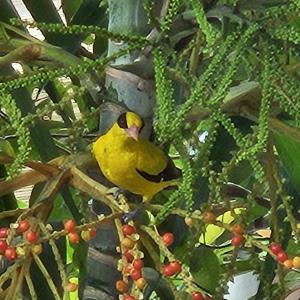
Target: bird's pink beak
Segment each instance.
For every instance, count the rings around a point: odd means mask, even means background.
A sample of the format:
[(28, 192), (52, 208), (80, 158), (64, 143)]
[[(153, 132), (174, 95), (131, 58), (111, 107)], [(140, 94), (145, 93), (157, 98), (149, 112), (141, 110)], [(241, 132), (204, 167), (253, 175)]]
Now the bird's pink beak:
[(140, 128), (137, 126), (134, 125), (126, 129), (125, 130), (126, 134), (130, 137), (137, 141), (139, 138), (139, 134)]

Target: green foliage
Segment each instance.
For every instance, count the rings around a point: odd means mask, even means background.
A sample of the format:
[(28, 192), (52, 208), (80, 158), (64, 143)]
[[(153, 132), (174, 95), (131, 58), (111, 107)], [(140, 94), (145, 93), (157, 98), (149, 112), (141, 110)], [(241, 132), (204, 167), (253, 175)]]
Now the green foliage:
[[(159, 208), (149, 205), (159, 231), (167, 222), (170, 214), (178, 214), (182, 223), (185, 216), (192, 216), (196, 223), (189, 232), (181, 223), (182, 234), (174, 248), (188, 240), (184, 249), (194, 249), (189, 257), (183, 258), (191, 277), (170, 281), (174, 290), (191, 292), (198, 288), (216, 295), (214, 299), (223, 299), (228, 280), (240, 270), (251, 268), (260, 274), (261, 283), (257, 294), (258, 300), (276, 295), (285, 296), (285, 274), (280, 267), (278, 271), (279, 282), (274, 284), (276, 265), (266, 246), (250, 229), (245, 232), (245, 257), (239, 257), (240, 251), (228, 246), (230, 225), (218, 219), (222, 234), (210, 247), (195, 247), (207, 228), (203, 223), (202, 213), (209, 210), (219, 214), (231, 211), (235, 222), (253, 226), (254, 219), (262, 217), (272, 233), (270, 240), (281, 241), (286, 245), (291, 238), (296, 245), (299, 241), (298, 217), (299, 177), (298, 166), (300, 131), (299, 125), (300, 97), (299, 69), (300, 49), (299, 1), (253, 1), (235, 0), (221, 1), (171, 0), (161, 6), (155, 1), (148, 0), (143, 2), (149, 21), (149, 36), (145, 37), (136, 33), (124, 32), (122, 23), (116, 24), (120, 31), (110, 31), (105, 26), (87, 25), (95, 22), (80, 22), (87, 4), (83, 1), (63, 1), (63, 8), (68, 23), (48, 23), (42, 15), (36, 16), (34, 21), (19, 20), (16, 15), (10, 25), (2, 23), (0, 41), (1, 56), (0, 65), (6, 67), (17, 62), (22, 65), (22, 73), (1, 73), (0, 94), (0, 131), (8, 145), (4, 150), (14, 148), (15, 158), (7, 168), (7, 180), (14, 178), (27, 160), (48, 160), (56, 156), (90, 151), (89, 146), (97, 135), (99, 112), (105, 111), (100, 104), (116, 104), (118, 93), (106, 85), (104, 79), (110, 68), (114, 68), (115, 76), (131, 85), (130, 71), (136, 75), (148, 74), (136, 84), (138, 90), (140, 82), (155, 80), (156, 105), (153, 116), (156, 141), (170, 148), (183, 173), (178, 188), (163, 195), (165, 200)], [(55, 202), (54, 216), (65, 217), (65, 212), (60, 214), (59, 209), (62, 199), (56, 192), (61, 191), (70, 211), (80, 220), (81, 214), (85, 215), (86, 203), (74, 200), (70, 192), (58, 184), (61, 178), (55, 176), (45, 186), (57, 185), (47, 197)], [(142, 240), (148, 252), (152, 265), (161, 266), (162, 258), (170, 260), (173, 256), (160, 243), (159, 239), (154, 241), (155, 247), (142, 234)], [(38, 41), (25, 31), (26, 26), (39, 28), (45, 35), (47, 41)], [(47, 131), (47, 138), (53, 147), (48, 156), (41, 149), (40, 138)], [(32, 109), (25, 110), (20, 95), (15, 93), (20, 87), (30, 99)], [(83, 273), (86, 249), (80, 245), (76, 262)], [(237, 194), (225, 191), (228, 183), (232, 178), (239, 187)], [(96, 1), (100, 16), (104, 18), (107, 1)], [(134, 58), (130, 64), (115, 65), (117, 59), (127, 57), (128, 53)], [(113, 43), (119, 50), (106, 57), (107, 43)], [(161, 294), (170, 294), (172, 289), (165, 288), (167, 281), (161, 280)], [(79, 44), (85, 40), (92, 44), (94, 51), (85, 49)], [(233, 211), (236, 207), (246, 209), (240, 216)], [(45, 98), (39, 103), (37, 93), (45, 92)], [(50, 19), (59, 21), (56, 12)], [(67, 162), (61, 170), (69, 169)], [(32, 203), (40, 197), (32, 196)], [(54, 123), (52, 115), (59, 116)], [(0, 14), (3, 22), (8, 20)], [(292, 230), (296, 236), (290, 237)], [(44, 126), (39, 132), (40, 123)], [(74, 113), (75, 107), (80, 113)], [(150, 68), (144, 73), (143, 68)], [(199, 139), (206, 135), (204, 141)]]

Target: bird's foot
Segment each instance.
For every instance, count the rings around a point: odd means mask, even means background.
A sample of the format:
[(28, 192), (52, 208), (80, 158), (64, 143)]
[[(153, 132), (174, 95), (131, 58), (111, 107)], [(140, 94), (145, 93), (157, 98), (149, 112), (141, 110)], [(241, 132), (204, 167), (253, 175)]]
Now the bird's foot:
[(106, 193), (107, 195), (111, 195), (117, 200), (121, 199), (119, 198), (123, 196), (124, 196), (125, 192), (125, 190), (121, 188), (117, 187), (113, 187), (113, 188), (108, 189)]
[(144, 208), (144, 206), (145, 205), (141, 204), (138, 206), (133, 210), (129, 212), (124, 214), (122, 217), (122, 219), (123, 223), (127, 223), (131, 221), (136, 221), (139, 216), (141, 212)]

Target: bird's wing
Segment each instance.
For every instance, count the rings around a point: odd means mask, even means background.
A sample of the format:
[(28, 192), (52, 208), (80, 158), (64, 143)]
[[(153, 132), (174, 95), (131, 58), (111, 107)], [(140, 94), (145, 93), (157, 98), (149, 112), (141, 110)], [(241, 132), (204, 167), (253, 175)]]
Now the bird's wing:
[(173, 179), (178, 178), (179, 174), (177, 172), (172, 160), (160, 149), (157, 146), (146, 140), (142, 140), (139, 144), (139, 152), (136, 169), (138, 173), (146, 179), (150, 181), (157, 182), (169, 180)]

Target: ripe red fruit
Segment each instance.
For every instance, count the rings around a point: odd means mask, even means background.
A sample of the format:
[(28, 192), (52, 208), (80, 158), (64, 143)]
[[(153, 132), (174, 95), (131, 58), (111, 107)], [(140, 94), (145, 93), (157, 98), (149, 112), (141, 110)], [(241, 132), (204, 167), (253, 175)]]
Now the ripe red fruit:
[(6, 249), (4, 254), (6, 258), (10, 261), (12, 261), (16, 259), (17, 257), (17, 253), (15, 248), (13, 247), (7, 247), (7, 249)]
[(69, 242), (72, 244), (76, 244), (79, 243), (80, 239), (80, 237), (78, 233), (76, 232), (72, 232), (68, 233)]
[(78, 285), (75, 283), (69, 282), (66, 289), (67, 289), (68, 292), (73, 292), (77, 290), (78, 289)]
[(134, 259), (134, 257), (130, 252), (128, 249), (124, 252), (124, 256), (126, 257), (127, 262), (131, 263)]
[(278, 253), (282, 251), (282, 248), (280, 243), (271, 243), (273, 244), (269, 245), (269, 248), (273, 254), (277, 255)]
[(133, 280), (135, 281), (142, 277), (142, 275), (141, 270), (135, 269), (133, 269), (130, 274), (130, 275), (132, 279)]
[(141, 270), (143, 268), (144, 264), (142, 260), (140, 259), (135, 259), (133, 262), (133, 268), (139, 270)]
[(28, 220), (26, 219), (19, 221), (17, 230), (19, 234), (20, 233), (23, 233), (29, 229), (30, 228), (30, 224)]
[(6, 227), (2, 227), (4, 228), (0, 228), (0, 238), (7, 238), (8, 236), (9, 229)]
[(30, 230), (25, 233), (25, 237), (28, 242), (33, 244), (34, 243), (36, 242), (37, 238), (37, 233), (31, 230)]
[(177, 273), (181, 272), (181, 265), (178, 261), (174, 261), (170, 263), (170, 266), (173, 270), (174, 274)]
[(288, 259), (288, 255), (285, 251), (281, 250), (277, 255), (277, 257), (276, 255), (278, 261), (282, 263)]
[(192, 295), (192, 299), (195, 300), (205, 300), (205, 299), (201, 293), (199, 292), (193, 292)]
[(135, 233), (135, 228), (133, 226), (126, 224), (125, 223), (122, 227), (123, 234), (126, 236), (130, 235), (134, 233)]
[(0, 240), (0, 254), (4, 254), (5, 250), (7, 249), (8, 245), (6, 241), (7, 240)]
[(231, 242), (232, 245), (236, 247), (238, 247), (242, 245), (244, 241), (244, 237), (242, 235), (238, 234), (234, 234), (232, 237)]
[(66, 232), (70, 233), (70, 232), (75, 230), (76, 224), (76, 222), (74, 220), (70, 219), (71, 220), (66, 220), (64, 223), (64, 228)]
[(88, 230), (90, 234), (90, 238), (92, 239), (96, 237), (97, 233), (97, 229), (94, 227), (90, 227)]
[(170, 264), (166, 265), (164, 265), (163, 268), (162, 272), (164, 276), (169, 277), (175, 274), (173, 267), (170, 266)]
[(173, 244), (174, 240), (174, 235), (172, 233), (168, 232), (169, 233), (165, 233), (162, 237), (162, 240), (166, 247), (171, 246), (169, 245)]
[(136, 298), (130, 295), (125, 296), (123, 299), (126, 300), (136, 300)]

